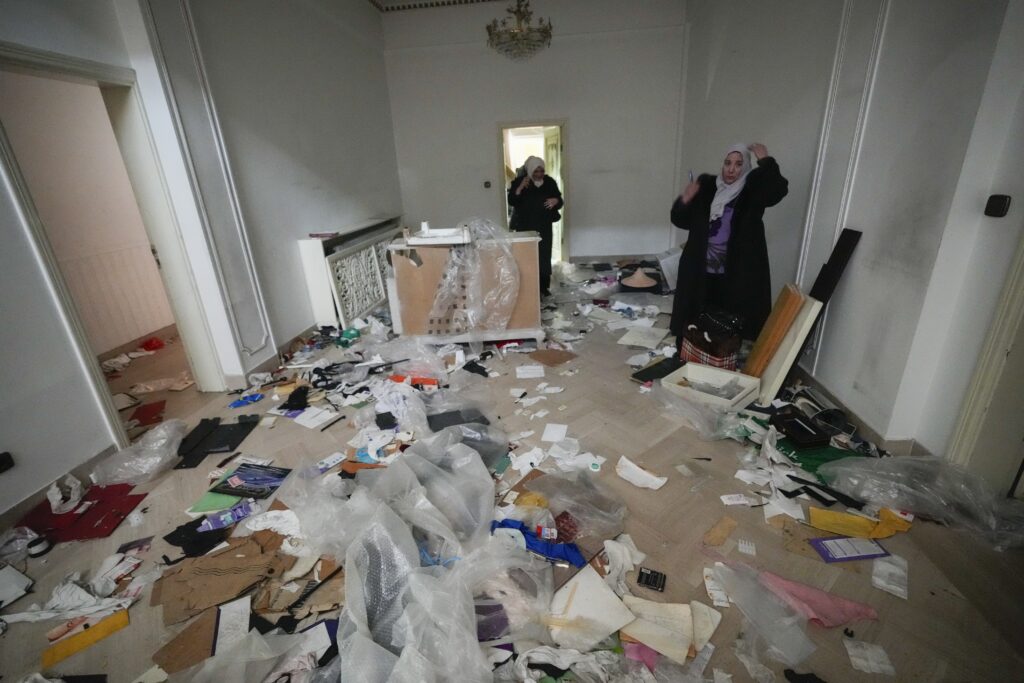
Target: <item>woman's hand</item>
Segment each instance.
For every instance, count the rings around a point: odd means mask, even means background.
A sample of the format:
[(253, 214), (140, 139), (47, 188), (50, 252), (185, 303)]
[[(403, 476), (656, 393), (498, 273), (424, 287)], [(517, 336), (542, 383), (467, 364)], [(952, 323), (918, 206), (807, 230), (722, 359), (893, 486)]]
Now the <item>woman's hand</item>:
[(525, 176), (515, 191), (516, 195), (520, 195), (525, 188), (529, 185), (530, 181), (529, 176)]
[(543, 204), (545, 208), (551, 210), (555, 209), (558, 204), (558, 198), (547, 198)]
[(748, 148), (755, 156), (757, 160), (760, 160), (768, 155), (768, 151), (765, 145), (758, 143), (752, 143)]
[(696, 195), (700, 187), (698, 181), (692, 181), (683, 190), (680, 196), (684, 204), (688, 204)]

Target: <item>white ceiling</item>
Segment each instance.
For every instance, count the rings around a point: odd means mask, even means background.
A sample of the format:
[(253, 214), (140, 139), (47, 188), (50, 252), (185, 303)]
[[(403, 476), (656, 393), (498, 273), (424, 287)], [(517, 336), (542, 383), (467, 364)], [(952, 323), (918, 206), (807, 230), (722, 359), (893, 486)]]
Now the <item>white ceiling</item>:
[(384, 12), (443, 7), (459, 5), (474, 4), (485, 2), (494, 2), (498, 0), (369, 0), (377, 9)]

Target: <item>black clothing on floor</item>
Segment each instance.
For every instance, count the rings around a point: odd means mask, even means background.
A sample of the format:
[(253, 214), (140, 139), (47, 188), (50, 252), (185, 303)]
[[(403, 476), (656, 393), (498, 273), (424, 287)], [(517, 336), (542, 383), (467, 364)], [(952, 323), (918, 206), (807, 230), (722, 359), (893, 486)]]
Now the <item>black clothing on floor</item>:
[[(538, 270), (541, 293), (547, 293), (550, 287), (552, 240), (552, 225), (561, 218), (559, 211), (564, 205), (561, 193), (555, 180), (549, 176), (545, 176), (540, 188), (531, 181), (521, 193), (517, 195), (516, 191), (523, 179), (524, 175), (518, 175), (512, 182), (508, 191), (508, 202), (513, 210), (510, 225), (512, 231), (537, 231), (541, 238), (538, 248)], [(544, 208), (544, 202), (550, 198), (556, 198), (558, 202), (553, 209)]]
[(776, 205), (788, 192), (788, 180), (782, 176), (774, 157), (763, 157), (748, 175), (744, 187), (735, 200), (726, 257), (726, 266), (719, 291), (709, 291), (709, 279), (716, 276), (706, 273), (710, 208), (716, 192), (716, 175), (702, 174), (698, 179), (700, 188), (688, 205), (677, 198), (671, 209), (671, 222), (677, 227), (690, 232), (681, 257), (670, 328), (678, 338), (710, 302), (709, 294), (720, 299), (720, 307), (744, 319), (743, 338), (754, 339), (758, 335), (771, 309), (771, 283), (764, 225), (762, 218), (765, 208)]

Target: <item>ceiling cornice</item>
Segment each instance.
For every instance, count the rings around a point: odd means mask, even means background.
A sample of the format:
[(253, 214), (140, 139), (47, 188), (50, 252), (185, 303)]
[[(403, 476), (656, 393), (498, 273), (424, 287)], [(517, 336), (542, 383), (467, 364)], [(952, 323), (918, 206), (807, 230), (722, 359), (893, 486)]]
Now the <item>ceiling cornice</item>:
[(423, 0), (419, 1), (399, 0), (368, 0), (379, 12), (390, 12), (410, 10), (447, 7), (461, 5), (478, 4), (488, 2), (494, 2), (498, 0)]

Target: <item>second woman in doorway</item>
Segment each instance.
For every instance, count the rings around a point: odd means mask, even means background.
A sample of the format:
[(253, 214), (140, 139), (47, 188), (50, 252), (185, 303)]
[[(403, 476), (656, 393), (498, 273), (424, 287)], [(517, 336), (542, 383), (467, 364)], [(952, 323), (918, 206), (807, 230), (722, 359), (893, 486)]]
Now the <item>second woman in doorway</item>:
[(538, 251), (540, 291), (543, 296), (548, 296), (550, 292), (552, 242), (552, 225), (561, 218), (559, 211), (564, 204), (561, 193), (555, 180), (546, 174), (543, 160), (535, 156), (530, 156), (519, 170), (508, 191), (508, 203), (513, 209), (510, 226), (513, 231), (537, 231), (541, 238)]

